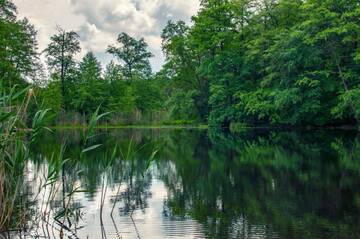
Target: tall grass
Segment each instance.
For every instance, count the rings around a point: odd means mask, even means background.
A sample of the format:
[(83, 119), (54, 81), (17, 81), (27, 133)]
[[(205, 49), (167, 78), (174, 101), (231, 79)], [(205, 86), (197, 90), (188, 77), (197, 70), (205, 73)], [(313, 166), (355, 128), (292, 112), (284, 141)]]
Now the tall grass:
[[(29, 158), (29, 150), (25, 139), (27, 128), (25, 123), (26, 117), (26, 112), (30, 101), (33, 96), (33, 91), (29, 88), (16, 92), (16, 88), (14, 87), (9, 94), (2, 94), (0, 98), (0, 196), (0, 231), (5, 231), (12, 227), (21, 227), (23, 216), (19, 216), (24, 209), (21, 204), (18, 204), (18, 200), (21, 199), (21, 195), (24, 191), (24, 187), (22, 179), (26, 160)], [(35, 127), (31, 134), (31, 141), (35, 142), (36, 138), (40, 131), (41, 126), (40, 122), (44, 120), (45, 114), (39, 111), (36, 119), (38, 123), (34, 123)], [(18, 215), (17, 219), (14, 215)]]
[[(24, 229), (29, 218), (28, 206), (37, 200), (39, 196), (47, 194), (47, 201), (42, 207), (42, 214), (35, 219), (47, 220), (52, 213), (50, 205), (54, 200), (56, 195), (60, 190), (60, 186), (57, 182), (62, 179), (64, 205), (62, 210), (54, 214), (54, 220), (59, 222), (62, 229), (66, 228), (65, 221), (72, 217), (77, 217), (73, 210), (70, 210), (70, 203), (74, 194), (82, 190), (72, 183), (67, 183), (64, 172), (64, 168), (69, 159), (65, 159), (66, 141), (59, 152), (53, 153), (48, 166), (48, 174), (42, 182), (33, 198), (26, 202), (26, 189), (24, 177), (25, 173), (26, 163), (31, 154), (30, 146), (35, 145), (44, 130), (52, 131), (46, 125), (47, 116), (50, 110), (48, 109), (37, 111), (31, 119), (31, 125), (27, 126), (27, 112), (30, 101), (33, 100), (34, 94), (32, 88), (27, 88), (19, 91), (14, 87), (9, 94), (2, 94), (0, 98), (0, 232), (13, 231), (19, 231)], [(99, 109), (90, 117), (89, 126), (83, 133), (83, 148), (79, 158), (88, 153), (102, 145), (91, 145), (91, 140), (94, 136), (96, 126), (98, 121), (108, 114), (103, 114), (99, 115)]]

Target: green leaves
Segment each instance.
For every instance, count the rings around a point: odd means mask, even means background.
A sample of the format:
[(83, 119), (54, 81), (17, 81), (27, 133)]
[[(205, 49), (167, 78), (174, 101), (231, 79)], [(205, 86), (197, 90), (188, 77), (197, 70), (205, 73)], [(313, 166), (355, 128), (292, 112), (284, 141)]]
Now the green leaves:
[(118, 58), (124, 64), (122, 68), (123, 75), (129, 80), (137, 78), (144, 79), (148, 78), (151, 74), (151, 68), (149, 60), (153, 55), (147, 49), (148, 46), (144, 39), (137, 40), (126, 33), (119, 33), (117, 41), (120, 45), (119, 47), (113, 46), (109, 46), (107, 50), (108, 53), (112, 54)]
[(87, 146), (90, 140), (94, 137), (95, 137), (95, 131), (98, 123), (101, 119), (110, 114), (110, 112), (99, 114), (100, 109), (100, 105), (95, 112), (93, 114), (90, 119), (87, 127), (84, 133), (81, 131), (82, 138), (84, 147), (86, 147), (82, 150), (81, 155), (82, 155), (89, 152), (94, 150), (100, 147), (101, 145), (102, 144), (92, 145), (88, 147)]
[(24, 80), (28, 77), (35, 79), (39, 71), (39, 67), (36, 36), (36, 32), (34, 28), (27, 19), (17, 19), (17, 10), (15, 5), (10, 0), (2, 0), (0, 4), (0, 77), (1, 85), (5, 90), (8, 93), (11, 88), (16, 84), (20, 84), (24, 86), (28, 84)]
[(338, 104), (334, 107), (332, 108), (331, 112), (334, 117), (337, 118), (350, 117), (353, 113), (351, 107), (354, 107), (356, 111), (357, 117), (360, 116), (360, 85), (356, 88), (348, 91), (343, 92), (342, 94), (338, 96)]
[(84, 149), (83, 149), (81, 153), (83, 154), (89, 152), (98, 148), (102, 145), (100, 144), (96, 144), (98, 145), (93, 145)]
[(46, 53), (48, 64), (53, 70), (61, 75), (61, 79), (64, 80), (64, 78), (68, 72), (69, 68), (74, 62), (74, 55), (80, 51), (80, 47), (79, 36), (76, 32), (72, 31), (68, 32), (58, 27), (58, 33), (52, 36), (51, 37), (51, 41), (47, 48), (43, 51)]
[(72, 86), (73, 88), (71, 93), (72, 97), (70, 101), (71, 107), (82, 114), (90, 115), (91, 113), (95, 112), (98, 106), (103, 104), (108, 96), (107, 88), (101, 76), (101, 67), (100, 63), (92, 52), (88, 52), (85, 56), (79, 65), (79, 71), (76, 76), (76, 80)]
[(194, 96), (197, 92), (195, 91), (191, 91), (185, 92), (181, 90), (179, 90), (171, 96), (166, 103), (170, 116), (172, 119), (183, 120), (193, 120), (197, 118), (197, 111)]
[(153, 161), (155, 161), (155, 158), (158, 153), (158, 150), (154, 150), (151, 155), (147, 161), (145, 169), (148, 170), (150, 167)]
[[(274, 109), (275, 111), (274, 99), (275, 93), (268, 90), (260, 89), (254, 92), (246, 93), (237, 93), (236, 95), (239, 100), (239, 102), (236, 107), (239, 110), (243, 112), (245, 119), (248, 117), (253, 117), (261, 121), (266, 122), (266, 120), (274, 121), (278, 117), (274, 117)], [(274, 118), (271, 120), (272, 116)]]
[(44, 125), (46, 125), (46, 117), (50, 110), (51, 109), (47, 109), (45, 110), (41, 110), (35, 113), (35, 114), (32, 121), (32, 132), (30, 142), (31, 144), (35, 143), (39, 136), (42, 132), (42, 130), (46, 130), (50, 132), (52, 132), (52, 130)]

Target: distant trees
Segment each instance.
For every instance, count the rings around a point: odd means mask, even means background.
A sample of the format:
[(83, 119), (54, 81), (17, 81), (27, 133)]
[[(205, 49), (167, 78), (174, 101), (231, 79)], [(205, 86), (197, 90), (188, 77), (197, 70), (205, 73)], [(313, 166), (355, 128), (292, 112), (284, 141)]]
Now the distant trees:
[[(116, 45), (108, 46), (107, 52), (116, 58), (103, 71), (94, 54), (90, 52), (78, 63), (75, 56), (80, 50), (79, 36), (74, 31), (66, 31), (60, 28), (45, 51), (49, 68), (54, 81), (39, 89), (46, 102), (52, 94), (59, 100), (51, 99), (58, 110), (61, 103), (63, 109), (87, 115), (101, 105), (103, 110), (126, 114), (150, 114), (161, 111), (166, 121), (199, 122), (228, 127), (233, 121), (253, 125), (285, 125), (289, 126), (310, 125), (320, 126), (329, 125), (358, 124), (360, 119), (360, 7), (358, 0), (338, 1), (304, 0), (203, 0), (198, 14), (192, 18), (193, 24), (189, 27), (182, 21), (169, 21), (161, 35), (165, 63), (159, 72), (153, 75), (149, 61), (152, 55), (144, 38), (138, 40), (125, 33), (119, 34)], [(34, 29), (27, 20), (16, 20), (16, 7), (9, 0), (0, 0), (0, 68), (1, 86), (9, 88), (16, 83), (24, 83), (25, 77), (36, 77), (38, 68), (38, 56)]]
[(79, 64), (79, 68), (74, 82), (73, 83), (71, 95), (71, 108), (83, 114), (89, 115), (96, 110), (99, 106), (105, 103), (106, 97), (107, 95), (105, 83), (101, 76), (101, 71), (102, 71), (100, 63), (92, 52), (87, 53)]
[(119, 59), (123, 64), (121, 68), (124, 76), (128, 79), (132, 79), (136, 78), (145, 79), (150, 77), (151, 73), (151, 68), (149, 60), (153, 55), (149, 52), (147, 48), (148, 46), (144, 39), (137, 40), (125, 33), (120, 33), (117, 40), (120, 46), (108, 46), (107, 52), (113, 55)]
[[(62, 108), (66, 111), (77, 112), (85, 116), (91, 114), (101, 105), (101, 111), (112, 111), (114, 115), (119, 114), (129, 117), (133, 114), (149, 113), (160, 108), (162, 99), (160, 95), (160, 91), (152, 77), (149, 59), (152, 55), (147, 49), (147, 45), (144, 39), (137, 40), (124, 33), (120, 34), (118, 40), (121, 45), (118, 47), (109, 47), (108, 51), (120, 60), (120, 65), (111, 60), (103, 73), (100, 63), (92, 52), (88, 52), (78, 64), (75, 59), (77, 54), (80, 50), (79, 36), (73, 31), (66, 31), (60, 28), (57, 34), (51, 37), (51, 42), (45, 50), (49, 67), (52, 71), (52, 80), (60, 84), (53, 83), (49, 84), (46, 89), (39, 89), (43, 93), (39, 94), (44, 97), (44, 101), (49, 101), (48, 97), (50, 92), (56, 93), (61, 85), (61, 98), (55, 103), (62, 102)], [(57, 93), (53, 97), (60, 97)]]
[(79, 37), (77, 33), (73, 31), (66, 31), (58, 26), (58, 33), (51, 37), (51, 42), (45, 50), (47, 61), (49, 67), (55, 75), (55, 76), (59, 78), (61, 82), (62, 96), (66, 99), (66, 91), (67, 87), (66, 83), (66, 79), (69, 73), (76, 65), (74, 58), (77, 53), (81, 50), (80, 46)]
[(116, 112), (129, 113), (135, 109), (135, 101), (134, 92), (132, 88), (129, 84), (125, 79), (121, 70), (121, 66), (117, 65), (112, 61), (107, 65), (104, 76), (104, 79), (108, 86), (107, 89), (108, 96), (107, 101), (107, 109)]

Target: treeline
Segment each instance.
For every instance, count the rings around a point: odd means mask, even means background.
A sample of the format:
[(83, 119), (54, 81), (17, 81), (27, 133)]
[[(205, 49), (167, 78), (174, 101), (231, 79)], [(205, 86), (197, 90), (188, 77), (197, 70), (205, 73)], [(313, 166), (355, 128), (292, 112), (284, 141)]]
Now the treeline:
[[(38, 102), (42, 102), (45, 107), (52, 108), (59, 116), (72, 111), (85, 116), (101, 105), (102, 111), (110, 111), (122, 116), (112, 123), (118, 123), (126, 117), (128, 123), (138, 122), (142, 115), (151, 115), (145, 120), (158, 122), (207, 123), (218, 126), (228, 126), (232, 123), (255, 125), (316, 126), (339, 125), (354, 125), (358, 123), (360, 115), (360, 4), (358, 0), (202, 0), (200, 10), (189, 27), (182, 21), (169, 21), (162, 33), (162, 48), (166, 58), (163, 68), (157, 74), (152, 73), (149, 61), (151, 55), (143, 38), (138, 40), (124, 33), (119, 34), (117, 45), (108, 47), (107, 52), (117, 59), (103, 69), (91, 51), (79, 62), (74, 61), (80, 50), (79, 35), (59, 29), (57, 34), (51, 37), (51, 43), (44, 51), (51, 77), (44, 82), (38, 83)], [(2, 88), (10, 87), (26, 76), (36, 79), (39, 71), (34, 28), (25, 20), (17, 20), (14, 4), (7, 0), (1, 0), (0, 42), (0, 60)]]
[(317, 126), (349, 124), (356, 124), (359, 119), (360, 103), (360, 2), (355, 0), (220, 0), (203, 0), (200, 11), (193, 19), (193, 26), (189, 27), (182, 22), (170, 23), (163, 32), (163, 46), (167, 59), (161, 74), (175, 84), (173, 99), (181, 100), (178, 105), (185, 112), (211, 124), (228, 126), (232, 122), (260, 125), (278, 124), (285, 125), (313, 125)]
[[(107, 53), (112, 54), (119, 64), (112, 61), (103, 69), (100, 63), (93, 53), (89, 52), (78, 62), (78, 57), (81, 50), (80, 43), (80, 37), (75, 31), (67, 31), (59, 27), (56, 34), (51, 36), (49, 45), (41, 53), (38, 48), (36, 38), (36, 31), (27, 19), (18, 19), (15, 5), (10, 0), (0, 0), (0, 75), (1, 81), (0, 88), (1, 92), (9, 93), (14, 87), (22, 89), (31, 83), (36, 100), (31, 102), (31, 108), (34, 113), (38, 107), (51, 109), (54, 114), (55, 124), (69, 124), (85, 123), (93, 112), (100, 106), (101, 112), (112, 112), (109, 121), (114, 124), (121, 123), (138, 123), (154, 121), (159, 122), (168, 120), (162, 104), (163, 102), (161, 90), (154, 80), (149, 60), (152, 55), (147, 49), (148, 45), (143, 39), (137, 40), (125, 33), (118, 34), (118, 45), (108, 47)], [(46, 57), (46, 68), (41, 64), (40, 55)]]
[(152, 55), (147, 49), (147, 45), (143, 39), (137, 40), (131, 37), (125, 33), (121, 33), (118, 37), (118, 46), (109, 46), (107, 52), (113, 55), (121, 64), (117, 64), (112, 60), (103, 71), (100, 63), (92, 52), (88, 52), (78, 64), (74, 59), (76, 55), (80, 50), (79, 36), (74, 32), (67, 32), (58, 28), (58, 34), (51, 37), (51, 42), (44, 52), (47, 58), (47, 63), (52, 73), (50, 82), (46, 82), (45, 88), (40, 88), (39, 95), (43, 102), (45, 108), (51, 108), (58, 112), (60, 117), (60, 123), (72, 121), (80, 121), (75, 117), (81, 115), (84, 122), (100, 105), (101, 112), (112, 112), (111, 124), (124, 123), (139, 123), (145, 119), (141, 115), (149, 115), (145, 120), (148, 121), (161, 120), (155, 115), (159, 115), (161, 108), (161, 97), (159, 87), (154, 80), (151, 70), (149, 59)]

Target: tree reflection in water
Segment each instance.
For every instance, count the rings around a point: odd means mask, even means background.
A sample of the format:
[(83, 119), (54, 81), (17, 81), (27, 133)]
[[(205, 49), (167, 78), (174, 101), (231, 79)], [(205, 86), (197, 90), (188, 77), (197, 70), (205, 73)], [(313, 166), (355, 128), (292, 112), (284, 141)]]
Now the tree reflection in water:
[(210, 131), (208, 137), (199, 132), (197, 141), (193, 134), (178, 133), (167, 147), (165, 160), (161, 161), (158, 168), (163, 170), (162, 178), (170, 192), (170, 196), (164, 205), (166, 214), (183, 217), (190, 216), (203, 224), (208, 237), (215, 238), (358, 238), (359, 207), (360, 145), (355, 132), (318, 131), (314, 132), (276, 132), (252, 131), (234, 135)]
[[(360, 204), (360, 142), (356, 132), (348, 131), (303, 131), (295, 132), (251, 130), (236, 134), (225, 133), (214, 130), (138, 130), (102, 131), (94, 143), (104, 146), (77, 160), (68, 160), (62, 169), (63, 177), (47, 190), (57, 193), (46, 193), (30, 208), (33, 216), (28, 219), (29, 228), (34, 228), (31, 233), (53, 238), (59, 238), (59, 231), (63, 230), (64, 236), (77, 237), (88, 230), (101, 230), (101, 237), (114, 236), (126, 238), (154, 238), (153, 231), (146, 229), (146, 222), (132, 216), (135, 211), (139, 215), (147, 215), (151, 212), (161, 214), (162, 222), (169, 221), (182, 226), (191, 223), (198, 236), (209, 238), (360, 238)], [(51, 160), (54, 149), (58, 150), (65, 137), (69, 140), (65, 158), (72, 158), (79, 153), (80, 137), (75, 131), (66, 131), (46, 136), (43, 143), (34, 148), (34, 156), (29, 164), (32, 173), (26, 177), (36, 179), (28, 182), (29, 188), (36, 189), (36, 183), (49, 168), (53, 167)], [(151, 201), (154, 193), (158, 193), (152, 183), (162, 181), (166, 191), (161, 211), (152, 207)], [(97, 218), (103, 218), (101, 227), (97, 228), (89, 223), (90, 205), (96, 205), (96, 210), (92, 213)], [(157, 232), (157, 236), (169, 237), (176, 228), (166, 227)], [(133, 226), (131, 230), (137, 232), (130, 235), (122, 234), (129, 225)], [(159, 150), (154, 161), (150, 157), (155, 149)], [(50, 213), (43, 215), (39, 220), (39, 212), (44, 212), (44, 207)], [(54, 199), (49, 206), (45, 203), (54, 195)], [(34, 220), (37, 227), (29, 227)], [(184, 229), (182, 237), (188, 232)], [(102, 207), (101, 213), (97, 210)], [(156, 225), (155, 219), (151, 222)]]

